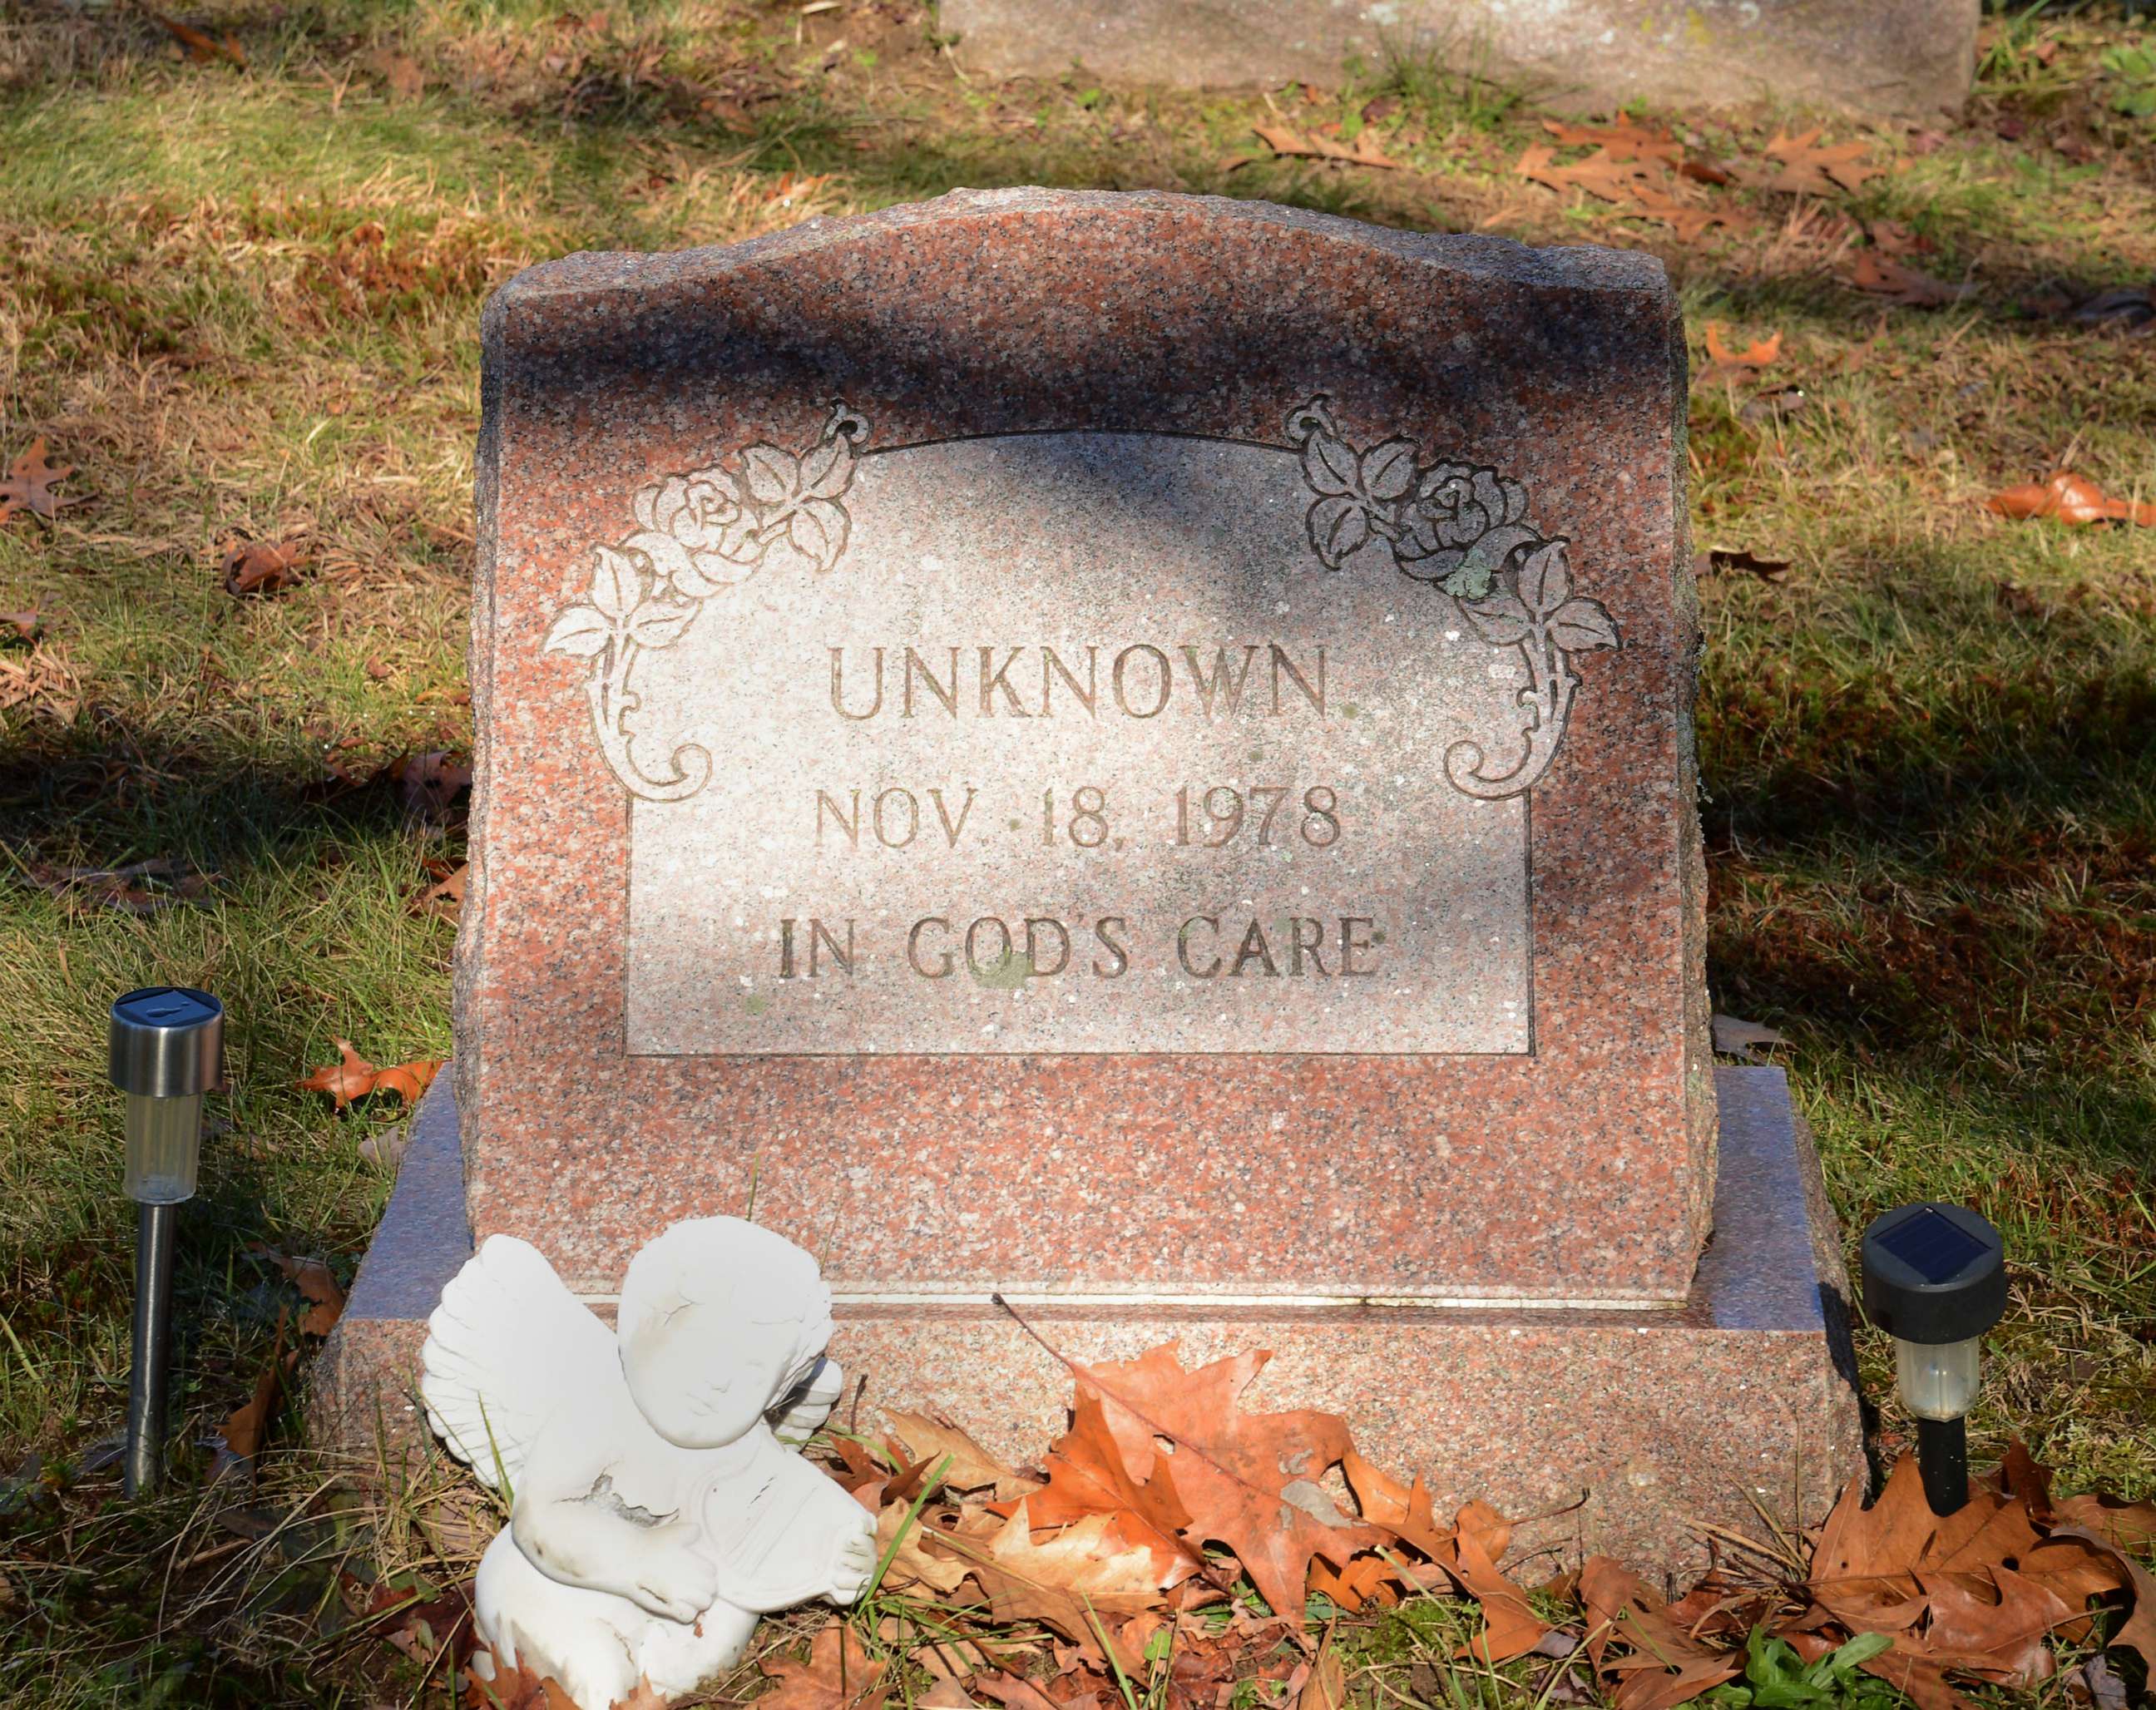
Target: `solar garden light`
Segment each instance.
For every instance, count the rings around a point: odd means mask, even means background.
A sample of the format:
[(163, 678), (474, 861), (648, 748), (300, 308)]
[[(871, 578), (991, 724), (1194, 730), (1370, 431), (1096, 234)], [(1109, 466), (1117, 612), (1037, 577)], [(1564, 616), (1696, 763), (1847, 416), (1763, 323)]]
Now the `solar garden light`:
[(220, 1082), (223, 1010), (218, 999), (198, 990), (160, 987), (132, 991), (114, 1002), (110, 1018), (109, 1071), (111, 1081), (126, 1095), (125, 1191), (138, 1204), (136, 1292), (124, 1482), (129, 1497), (155, 1485), (161, 1474), (166, 1425), (172, 1263), (178, 1205), (195, 1193), (200, 1150), (203, 1094)]
[(1975, 1211), (1952, 1204), (1926, 1202), (1895, 1208), (1871, 1221), (1861, 1240), (1864, 1302), (1867, 1317), (1896, 1339), (1897, 1389), (1918, 1426), (1918, 1459), (1928, 1503), (1942, 1517), (1964, 1507), (1968, 1498), (1966, 1416), (1979, 1390), (1981, 1336), (2001, 1317), (2007, 1299), (2003, 1241), (1995, 1227)]

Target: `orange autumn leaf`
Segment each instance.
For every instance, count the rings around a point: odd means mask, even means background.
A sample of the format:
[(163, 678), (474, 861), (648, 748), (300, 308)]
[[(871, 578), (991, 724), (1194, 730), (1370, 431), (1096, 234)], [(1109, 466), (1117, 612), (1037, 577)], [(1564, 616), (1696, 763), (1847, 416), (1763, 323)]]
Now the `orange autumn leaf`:
[(187, 60), (206, 63), (223, 59), (244, 70), (248, 64), (244, 54), (232, 37), (214, 38), (197, 28), (152, 10), (147, 14), (172, 34)]
[(1683, 156), (1683, 146), (1669, 131), (1641, 124), (1626, 115), (1610, 126), (1577, 125), (1554, 119), (1543, 119), (1543, 127), (1560, 146), (1599, 147), (1615, 161), (1656, 160), (1675, 166)]
[(1317, 132), (1300, 132), (1284, 125), (1256, 125), (1252, 129), (1276, 157), (1328, 159), (1379, 168), (1398, 170), (1401, 163), (1385, 156), (1370, 131), (1360, 131), (1352, 143), (1343, 144)]
[(2024, 485), (2003, 490), (1985, 501), (1985, 509), (2015, 520), (2051, 518), (2071, 524), (2082, 525), (2104, 521), (2127, 522), (2145, 526), (2156, 526), (2156, 503), (2138, 503), (2112, 497), (2087, 479), (2063, 470), (2045, 483)]
[(331, 1097), (336, 1108), (341, 1111), (357, 1100), (377, 1092), (395, 1093), (407, 1107), (416, 1103), (442, 1066), (441, 1060), (418, 1060), (381, 1070), (361, 1056), (346, 1040), (335, 1039), (342, 1060), (338, 1065), (319, 1068), (297, 1083), (300, 1089), (325, 1093)]
[(1786, 193), (1825, 196), (1857, 190), (1866, 179), (1881, 175), (1885, 169), (1865, 163), (1870, 146), (1861, 141), (1831, 145), (1820, 144), (1820, 129), (1815, 128), (1794, 137), (1778, 132), (1763, 151), (1774, 164), (1774, 168), (1741, 167), (1736, 176), (1750, 187)]
[(379, 1071), (376, 1075), (371, 1091), (395, 1093), (407, 1107), (415, 1105), (442, 1066), (441, 1060), (418, 1060)]
[(331, 1096), (336, 1109), (342, 1110), (355, 1100), (372, 1091), (377, 1070), (358, 1055), (348, 1040), (334, 1039), (342, 1060), (338, 1065), (317, 1069), (297, 1084), (300, 1090), (323, 1092)]
[(1906, 307), (1938, 307), (1963, 300), (1974, 290), (1972, 285), (1950, 284), (1871, 250), (1859, 250), (1855, 256), (1851, 281), (1856, 288)]
[(1193, 1519), (1183, 1535), (1190, 1543), (1218, 1542), (1234, 1552), (1270, 1610), (1294, 1622), (1302, 1619), (1310, 1564), (1316, 1556), (1342, 1568), (1357, 1553), (1389, 1543), (1389, 1532), (1341, 1512), (1318, 1482), (1353, 1449), (1346, 1423), (1336, 1415), (1312, 1410), (1259, 1415), (1243, 1412), (1238, 1399), (1271, 1357), (1263, 1351), (1228, 1357), (1194, 1371), (1185, 1370), (1172, 1341), (1133, 1361), (1073, 1368), (1082, 1386), (1099, 1394), (1108, 1428), (1132, 1478), (1148, 1482), (1168, 1458), (1155, 1446), (1160, 1437), (1173, 1443), (1174, 1490)]
[[(1049, 1485), (1023, 1497), (1036, 1527), (1058, 1527), (1096, 1514), (1114, 1517), (1125, 1535), (1149, 1550), (1158, 1584), (1164, 1589), (1179, 1584), (1203, 1567), (1202, 1548), (1181, 1535), (1194, 1521), (1177, 1492), (1168, 1460), (1158, 1461), (1147, 1481), (1134, 1479), (1125, 1463), (1099, 1397), (1081, 1388), (1074, 1401), (1072, 1429), (1055, 1444), (1045, 1460)], [(995, 1504), (998, 1512), (1012, 1513), (1018, 1503)]]
[(834, 1620), (815, 1634), (807, 1662), (788, 1656), (764, 1659), (758, 1668), (773, 1684), (756, 1700), (769, 1710), (871, 1710), (883, 1703), (887, 1690), (882, 1681), (888, 1664), (870, 1659), (856, 1633), (847, 1624)]
[(18, 506), (46, 521), (52, 521), (63, 501), (55, 498), (51, 490), (52, 485), (74, 473), (73, 465), (54, 469), (46, 462), (47, 442), (42, 437), (10, 465), (5, 479), (0, 479), (0, 521), (4, 521)]
[(1732, 351), (1723, 341), (1723, 323), (1709, 321), (1705, 328), (1705, 344), (1711, 360), (1717, 365), (1763, 369), (1776, 361), (1780, 354), (1784, 335), (1777, 330), (1765, 339), (1755, 341), (1741, 352)]

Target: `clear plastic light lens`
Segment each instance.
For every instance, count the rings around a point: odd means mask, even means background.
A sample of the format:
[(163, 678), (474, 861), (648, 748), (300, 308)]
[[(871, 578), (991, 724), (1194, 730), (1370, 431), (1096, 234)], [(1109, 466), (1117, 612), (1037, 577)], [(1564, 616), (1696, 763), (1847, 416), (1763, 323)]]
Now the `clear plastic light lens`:
[(1972, 1407), (1979, 1389), (1981, 1338), (1973, 1338), (1964, 1341), (1942, 1344), (1925, 1344), (1896, 1339), (1897, 1388), (1906, 1406), (1915, 1417), (1939, 1422), (1964, 1417)]
[(202, 1094), (161, 1098), (131, 1094), (126, 1098), (126, 1148), (125, 1190), (128, 1197), (141, 1204), (174, 1204), (190, 1199), (196, 1191), (199, 1158)]

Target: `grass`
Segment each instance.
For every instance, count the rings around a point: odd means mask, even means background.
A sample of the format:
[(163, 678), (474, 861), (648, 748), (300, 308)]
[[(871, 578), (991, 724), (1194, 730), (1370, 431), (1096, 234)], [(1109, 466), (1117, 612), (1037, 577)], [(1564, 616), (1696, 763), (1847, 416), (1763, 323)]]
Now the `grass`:
[[(1708, 578), (1701, 727), (1712, 891), (1711, 973), (1721, 1007), (1779, 1025), (1846, 1227), (1912, 1196), (1974, 1203), (2007, 1233), (2015, 1288), (1975, 1431), (1981, 1456), (2020, 1435), (2074, 1487), (2156, 1493), (2156, 531), (2078, 531), (1987, 516), (1984, 495), (2070, 465), (2118, 495), (2156, 498), (2156, 336), (2125, 337), (2024, 308), (2156, 275), (2156, 123), (2118, 99), (2155, 27), (2099, 8), (1994, 20), (1964, 122), (1858, 131), (1895, 170), (1845, 198), (1730, 194), (1753, 223), (1688, 242), (1513, 175), (1538, 118), (1462, 54), (1371, 67), (1340, 95), (1197, 95), (981, 79), (907, 7), (880, 0), (811, 17), (739, 0), (573, 13), (526, 0), (208, 5), (190, 13), (248, 62), (191, 61), (143, 11), (18, 2), (0, 9), (0, 454), (48, 439), (67, 508), (0, 528), (0, 610), (39, 613), (36, 641), (1, 643), (0, 895), (0, 1699), (54, 1705), (443, 1702), (439, 1677), (349, 1632), (335, 1569), (430, 1596), (468, 1563), (485, 1529), (444, 1487), (302, 1505), (331, 1470), (302, 1451), (268, 1456), (256, 1485), (209, 1484), (202, 1437), (249, 1396), (292, 1297), (263, 1247), (355, 1267), (391, 1181), (359, 1148), (395, 1112), (337, 1117), (293, 1083), (346, 1037), (380, 1063), (447, 1052), (450, 927), (413, 901), (461, 849), (459, 829), (410, 812), (386, 763), (470, 747), (462, 687), (480, 301), (517, 268), (572, 250), (715, 243), (973, 183), (1147, 186), (1270, 198), (1401, 225), (1651, 249), (1678, 280), (1699, 363), (1707, 320), (1784, 346), (1760, 380), (1696, 387), (1689, 457), (1698, 540), (1791, 561), (1786, 580)], [(117, 1194), (117, 1112), (100, 1055), (110, 996), (151, 980), (206, 984), (229, 1004), (231, 1081), (184, 1229), (172, 1492), (131, 1509), (95, 1451), (123, 1415), (131, 1237)], [(1367, 1634), (1368, 1666), (1416, 1702), (1532, 1702), (1534, 1680), (1422, 1676), (1455, 1647), (1427, 1610)], [(1845, 285), (1855, 222), (1907, 227), (1926, 271), (1974, 290), (1942, 310), (1889, 307)], [(1399, 173), (1248, 157), (1251, 125), (1275, 115), (1376, 131)], [(283, 595), (239, 601), (218, 587), (218, 555), (238, 538), (305, 540), (307, 576)], [(1705, 155), (1749, 159), (1798, 113), (1678, 120)], [(126, 909), (62, 870), (172, 862)], [(1902, 1435), (1881, 1338), (1860, 1347), (1889, 1451)], [(299, 1440), (289, 1398), (273, 1440)]]

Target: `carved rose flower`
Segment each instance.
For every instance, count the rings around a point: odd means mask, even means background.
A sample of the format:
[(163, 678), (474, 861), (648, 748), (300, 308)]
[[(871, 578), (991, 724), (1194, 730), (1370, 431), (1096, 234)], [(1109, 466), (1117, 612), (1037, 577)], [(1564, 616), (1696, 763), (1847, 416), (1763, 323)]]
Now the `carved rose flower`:
[(757, 519), (742, 503), (732, 478), (719, 469), (709, 469), (666, 479), (639, 492), (634, 503), (634, 512), (643, 530), (627, 544), (648, 554), (658, 573), (683, 598), (699, 600), (743, 579), (762, 552), (755, 537)]
[(1445, 549), (1467, 547), (1494, 527), (1520, 521), (1527, 509), (1527, 495), (1521, 484), (1500, 477), (1494, 470), (1444, 462), (1432, 467), (1424, 475), (1407, 516), (1414, 557), (1427, 557)]

